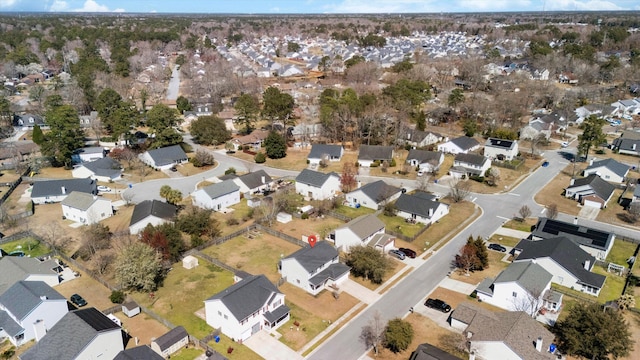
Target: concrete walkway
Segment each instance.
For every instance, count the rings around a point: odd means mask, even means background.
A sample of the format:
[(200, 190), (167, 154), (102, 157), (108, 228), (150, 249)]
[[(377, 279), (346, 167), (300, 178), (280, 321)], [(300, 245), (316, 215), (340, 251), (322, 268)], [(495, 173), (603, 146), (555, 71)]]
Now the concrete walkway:
[(530, 235), (530, 232), (528, 232), (512, 229), (501, 227), (499, 228), (498, 228), (494, 234), (499, 235), (508, 236), (521, 239), (526, 238)]
[(347, 279), (340, 287), (342, 291), (345, 291), (359, 300), (367, 304), (370, 304), (376, 301), (380, 298), (380, 295), (358, 283), (351, 279)]
[(580, 211), (578, 216), (587, 219), (591, 220), (595, 220), (597, 217), (600, 211), (600, 209), (595, 207), (589, 206), (583, 206)]
[(263, 358), (273, 360), (302, 360), (303, 357), (275, 338), (270, 335), (267, 331), (260, 331), (242, 343), (245, 345)]
[(468, 295), (472, 293), (476, 289), (477, 285), (474, 285), (457, 280), (454, 280), (448, 277), (446, 277), (440, 282), (439, 286), (447, 289)]

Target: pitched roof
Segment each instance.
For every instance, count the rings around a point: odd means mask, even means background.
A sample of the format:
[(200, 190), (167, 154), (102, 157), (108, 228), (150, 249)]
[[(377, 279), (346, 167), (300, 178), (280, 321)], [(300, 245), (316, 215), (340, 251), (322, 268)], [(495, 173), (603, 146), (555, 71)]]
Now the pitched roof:
[(224, 304), (238, 321), (241, 321), (271, 302), (276, 294), (280, 294), (277, 288), (263, 275), (253, 275), (245, 278), (207, 299), (206, 301), (219, 300)]
[(427, 218), (431, 218), (430, 211), (434, 211), (441, 205), (449, 206), (448, 205), (438, 202), (435, 196), (427, 193), (419, 191), (412, 195), (406, 194), (401, 194), (399, 198), (395, 201), (395, 206), (398, 210), (412, 214), (415, 214)]
[(97, 194), (97, 185), (96, 181), (86, 178), (88, 179), (63, 179), (55, 180), (35, 181), (31, 193), (31, 198), (34, 198), (50, 196), (58, 196), (63, 195), (63, 188), (65, 189), (66, 195), (74, 191), (93, 194)]
[(592, 267), (595, 262), (595, 257), (592, 256), (566, 237), (560, 236), (536, 241), (524, 239), (519, 242), (514, 248), (522, 251), (515, 260), (528, 260), (548, 257), (550, 258), (574, 276), (582, 283), (598, 288), (602, 287), (606, 278), (605, 276), (591, 272), (584, 267), (587, 260)]
[(91, 194), (73, 191), (61, 202), (61, 204), (69, 207), (85, 211), (91, 207), (95, 202), (100, 201), (111, 201)]
[(640, 139), (626, 138), (618, 138), (613, 141), (613, 145), (619, 149), (619, 150), (634, 151), (640, 152)]
[(531, 293), (538, 293), (545, 289), (553, 277), (550, 273), (541, 266), (533, 261), (529, 261), (515, 262), (511, 264), (498, 275), (494, 281), (494, 284), (498, 283), (515, 282)]
[(455, 162), (459, 162), (474, 165), (481, 166), (489, 159), (486, 157), (481, 155), (475, 154), (460, 153), (455, 156), (454, 161)]
[(539, 218), (534, 230), (531, 234), (532, 237), (538, 237), (543, 239), (563, 236), (579, 245), (583, 245), (606, 251), (616, 236), (612, 233), (599, 230), (580, 225), (573, 224), (553, 219), (545, 218)]
[(285, 259), (295, 259), (307, 272), (311, 273), (337, 257), (338, 257), (338, 251), (329, 243), (325, 241), (321, 241), (312, 247), (305, 247), (284, 258)]
[(82, 164), (81, 165), (86, 168), (95, 174), (99, 176), (103, 176), (111, 178), (117, 178), (122, 173), (121, 164), (115, 160), (109, 157), (106, 157)]
[[(257, 188), (265, 184), (270, 183), (274, 180), (263, 170), (258, 170), (258, 171), (245, 174), (238, 177), (237, 179), (246, 185), (250, 189)], [(265, 182), (261, 181), (264, 176)]]
[(309, 159), (322, 159), (323, 156), (327, 155), (331, 157), (341, 157), (342, 147), (341, 145), (317, 144), (313, 144), (310, 152), (308, 156)]
[(357, 235), (360, 239), (364, 239), (384, 228), (385, 224), (374, 214), (370, 214), (366, 215), (363, 215), (350, 221), (344, 225), (339, 228), (348, 228)]
[(164, 360), (164, 358), (153, 350), (147, 345), (143, 345), (124, 350), (117, 354), (113, 360)]
[(232, 180), (227, 180), (219, 183), (215, 183), (207, 186), (201, 189), (212, 199), (215, 199), (221, 196), (232, 193), (239, 190), (239, 186), (235, 184)]
[(460, 358), (449, 353), (441, 349), (427, 343), (418, 345), (415, 351), (413, 351), (409, 359), (410, 360), (461, 360)]
[(359, 149), (358, 160), (391, 160), (393, 156), (393, 147), (391, 146), (361, 145)]
[(73, 359), (83, 351), (87, 345), (91, 343), (100, 333), (117, 330), (121, 328), (105, 315), (93, 307), (84, 309), (76, 310), (68, 313), (49, 330), (45, 336), (28, 350), (19, 357), (23, 360)]
[(157, 344), (161, 351), (164, 351), (186, 337), (188, 337), (188, 333), (183, 326), (177, 326), (153, 341)]
[(416, 160), (420, 163), (432, 163), (437, 166), (442, 155), (442, 153), (440, 152), (429, 151), (416, 149), (411, 149), (407, 157), (407, 161), (412, 160)]
[(147, 151), (149, 155), (153, 160), (156, 166), (162, 166), (171, 164), (188, 159), (186, 154), (180, 145), (175, 145), (166, 147), (150, 150)]
[(19, 281), (27, 279), (31, 275), (41, 274), (44, 275), (57, 275), (53, 269), (59, 266), (53, 260), (41, 261), (35, 258), (27, 257), (22, 257), (6, 256), (0, 258), (0, 274), (3, 274), (0, 278), (0, 294), (4, 293), (10, 286)]
[(630, 168), (628, 165), (619, 162), (614, 159), (609, 158), (603, 160), (595, 161), (585, 169), (586, 173), (588, 170), (597, 169), (601, 167), (604, 167), (610, 170), (617, 175), (624, 178), (627, 174)]
[(512, 140), (502, 139), (492, 138), (488, 138), (485, 144), (485, 147), (493, 147), (508, 150), (512, 150), (517, 142), (518, 141)]
[(401, 191), (401, 189), (386, 183), (383, 180), (379, 180), (374, 182), (366, 184), (352, 192), (361, 191), (367, 196), (371, 199), (376, 202), (380, 202), (396, 194)]
[(594, 193), (604, 200), (608, 200), (611, 196), (615, 190), (615, 186), (607, 182), (601, 178), (596, 174), (591, 174), (584, 178), (575, 179), (574, 184), (569, 186), (567, 189), (575, 188), (587, 185), (590, 186)]
[(453, 139), (449, 142), (454, 144), (458, 147), (463, 150), (468, 150), (472, 149), (472, 148), (480, 145), (478, 141), (475, 139), (470, 137), (464, 136)]
[(351, 268), (345, 264), (339, 263), (334, 263), (328, 266), (328, 267), (311, 278), (309, 280), (310, 283), (316, 286), (324, 283), (328, 279), (332, 279), (334, 280), (349, 272)]
[(324, 173), (307, 169), (303, 169), (296, 178), (295, 181), (298, 182), (316, 187), (320, 187), (331, 177), (339, 177), (339, 175), (334, 172), (328, 173)]
[(42, 297), (53, 300), (66, 300), (63, 296), (44, 282), (42, 281), (19, 281), (7, 289), (4, 293), (0, 295), (0, 302), (5, 308), (9, 312), (16, 318), (21, 320), (44, 301)]
[(13, 337), (23, 332), (25, 329), (21, 326), (4, 310), (0, 310), (0, 327), (4, 332)]
[(130, 222), (130, 226), (135, 224), (139, 222), (149, 216), (152, 216), (167, 220), (171, 220), (176, 217), (177, 211), (177, 207), (173, 205), (156, 200), (145, 200), (135, 206)]

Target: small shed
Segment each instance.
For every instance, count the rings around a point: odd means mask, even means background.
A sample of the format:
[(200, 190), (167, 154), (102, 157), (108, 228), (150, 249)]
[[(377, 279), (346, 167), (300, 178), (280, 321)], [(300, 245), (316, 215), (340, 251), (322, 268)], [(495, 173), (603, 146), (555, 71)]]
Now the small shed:
[(261, 205), (261, 199), (256, 197), (247, 197), (247, 206), (252, 207), (250, 208), (255, 208)]
[(141, 311), (140, 307), (137, 303), (133, 301), (129, 301), (122, 304), (122, 312), (130, 318), (140, 313)]
[(291, 221), (292, 221), (292, 215), (287, 213), (281, 212), (277, 214), (277, 221), (281, 223), (287, 223)]
[(184, 327), (182, 326), (178, 326), (171, 330), (157, 339), (156, 339), (151, 342), (151, 346), (152, 350), (164, 357), (167, 358), (184, 347), (188, 345), (189, 341), (189, 336)]
[(198, 266), (198, 259), (195, 257), (191, 255), (187, 255), (182, 261), (183, 263), (183, 267), (186, 269), (192, 269)]

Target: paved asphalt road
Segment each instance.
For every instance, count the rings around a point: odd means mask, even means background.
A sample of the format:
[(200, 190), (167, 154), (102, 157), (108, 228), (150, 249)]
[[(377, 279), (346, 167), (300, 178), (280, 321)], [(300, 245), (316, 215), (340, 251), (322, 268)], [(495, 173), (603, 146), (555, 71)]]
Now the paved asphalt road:
[(172, 71), (172, 76), (170, 80), (168, 85), (166, 99), (169, 100), (173, 100), (175, 101), (178, 97), (179, 94), (180, 76), (179, 66), (175, 65)]

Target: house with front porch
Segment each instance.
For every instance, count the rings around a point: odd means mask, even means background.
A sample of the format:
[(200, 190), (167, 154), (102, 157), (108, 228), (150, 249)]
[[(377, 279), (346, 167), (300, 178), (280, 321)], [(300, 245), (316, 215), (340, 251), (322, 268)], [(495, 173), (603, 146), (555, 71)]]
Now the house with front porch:
[(327, 173), (323, 173), (308, 169), (303, 169), (295, 180), (295, 188), (297, 193), (314, 200), (324, 200), (333, 198), (340, 192), (341, 186), (340, 181), (340, 177), (336, 172)]
[(485, 176), (486, 171), (491, 167), (491, 160), (487, 157), (476, 154), (459, 153), (455, 156), (453, 165), (450, 169), (449, 172), (452, 177), (459, 178), (471, 176)]
[(394, 205), (397, 210), (396, 216), (402, 217), (409, 222), (417, 222), (427, 225), (431, 225), (449, 213), (449, 205), (439, 202), (435, 196), (425, 192), (418, 191), (413, 194), (401, 194)]

